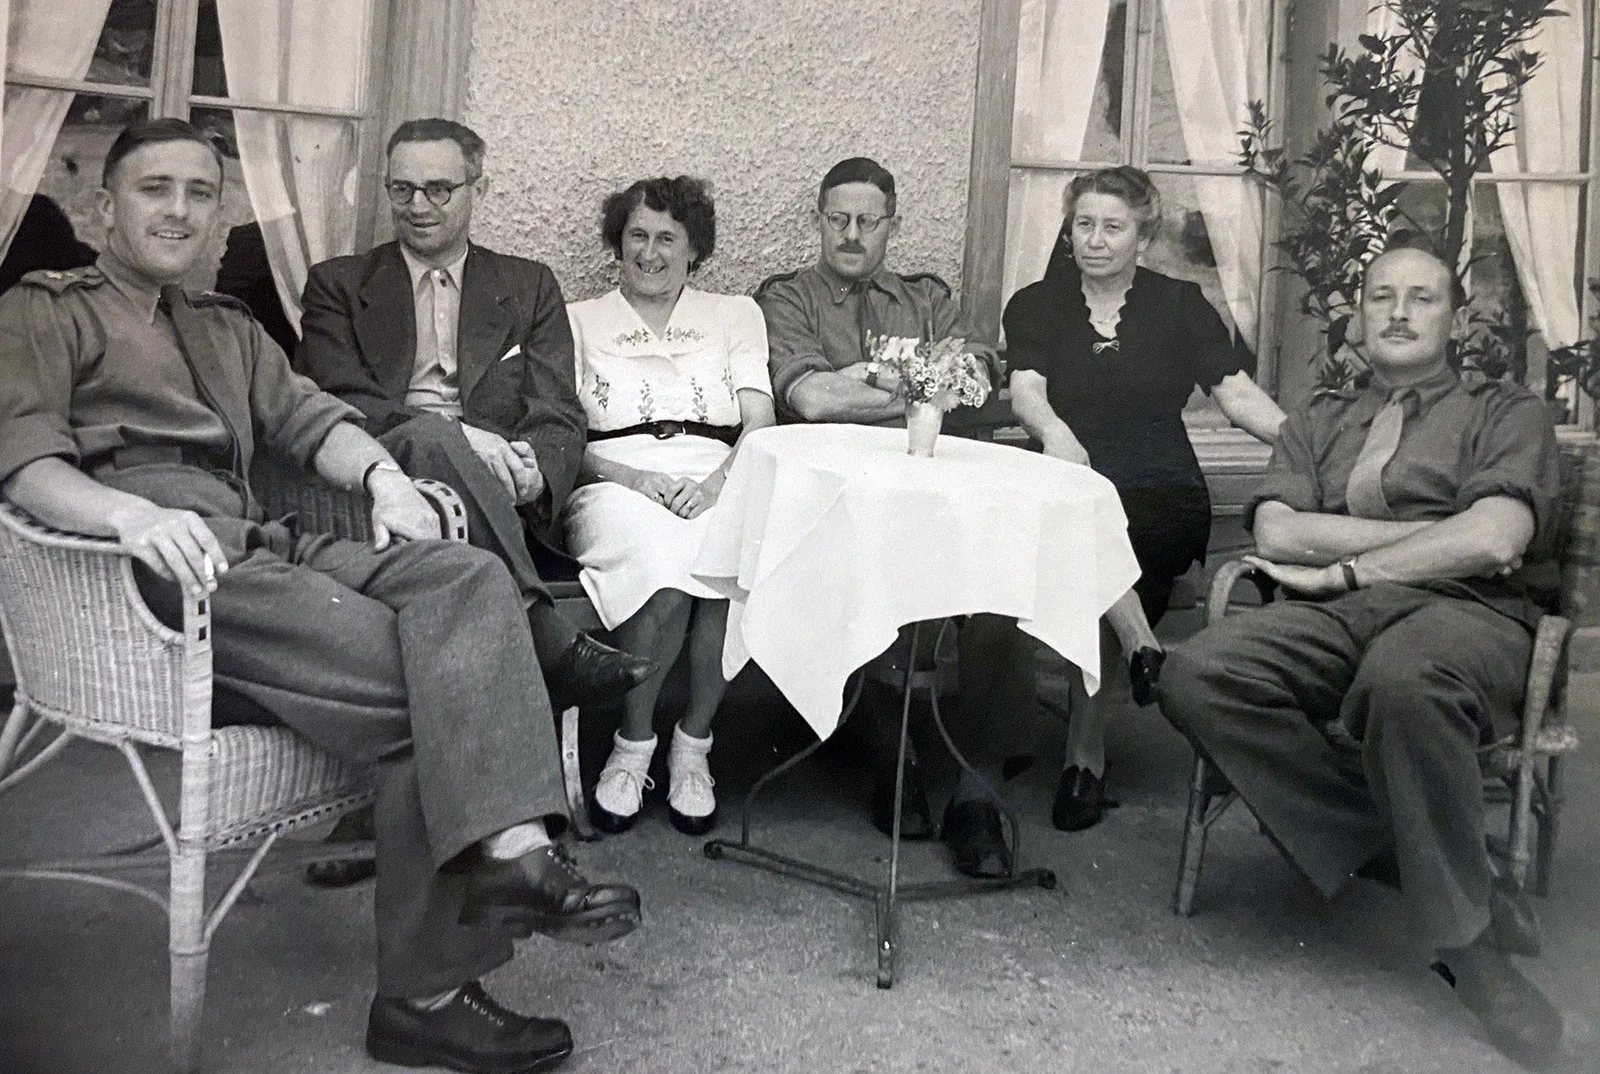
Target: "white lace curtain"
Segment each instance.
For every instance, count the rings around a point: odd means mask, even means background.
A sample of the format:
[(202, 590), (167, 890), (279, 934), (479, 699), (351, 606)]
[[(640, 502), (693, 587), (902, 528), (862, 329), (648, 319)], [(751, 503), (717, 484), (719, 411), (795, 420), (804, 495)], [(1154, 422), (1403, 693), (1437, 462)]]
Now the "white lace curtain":
[[(1175, 102), (1189, 159), (1219, 163), (1236, 159), (1247, 100), (1265, 98), (1268, 72), (1266, 44), (1270, 31), (1270, 0), (1161, 0), (1167, 41), (1180, 46), (1168, 48)], [(1012, 160), (1081, 160), (1100, 70), (1112, 0), (1022, 0)], [(1261, 270), (1262, 211), (1260, 193), (1241, 179), (1200, 177), (1193, 180), (1230, 313), (1243, 338), (1252, 342), (1259, 322), (1259, 282)], [(1002, 292), (1006, 295), (1041, 276), (1062, 219), (1062, 194), (1068, 177), (1057, 170), (1019, 168), (1013, 172), (1008, 209), (1007, 252)]]
[[(241, 165), (252, 209), (261, 228), (276, 287), (290, 324), (299, 332), (301, 296), (311, 264), (354, 251), (358, 184), (356, 123), (342, 118), (240, 110), (234, 113)], [(218, 0), (217, 9), (229, 95), (237, 99), (354, 110), (363, 108), (370, 41), (372, 0)]]
[[(112, 0), (0, 0), (5, 19), (0, 20), (0, 50), (6, 57), (10, 74), (81, 80), (86, 76)], [(6, 87), (0, 122), (0, 258), (8, 251), (23, 216), (41, 180), (74, 96), (74, 92), (23, 87)]]

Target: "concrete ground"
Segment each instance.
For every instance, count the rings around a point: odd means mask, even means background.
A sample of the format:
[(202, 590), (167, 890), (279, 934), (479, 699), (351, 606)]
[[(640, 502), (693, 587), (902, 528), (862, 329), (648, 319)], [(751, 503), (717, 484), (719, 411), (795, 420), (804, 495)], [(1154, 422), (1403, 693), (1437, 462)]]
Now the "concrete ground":
[[(1041, 720), (1041, 761), (1008, 787), (1023, 821), (1024, 862), (1055, 869), (1059, 887), (908, 906), (903, 918), (898, 982), (889, 992), (876, 989), (871, 904), (702, 855), (700, 842), (671, 830), (659, 799), (634, 831), (577, 850), (590, 876), (626, 878), (641, 890), (647, 918), (639, 932), (606, 947), (587, 949), (534, 940), (486, 983), (508, 1006), (567, 1019), (579, 1048), (562, 1070), (595, 1074), (738, 1072), (1170, 1072), (1178, 1074), (1490, 1074), (1515, 1071), (1426, 965), (1395, 893), (1360, 881), (1331, 903), (1312, 893), (1238, 809), (1214, 834), (1194, 918), (1175, 918), (1170, 908), (1189, 752), (1156, 712), (1125, 705), (1109, 745), (1112, 787), (1123, 805), (1089, 833), (1060, 834), (1047, 821), (1063, 735), (1058, 719)], [(165, 922), (147, 904), (122, 894), (69, 884), (0, 882), (0, 1074), (138, 1074), (166, 1069)], [(382, 1071), (361, 1049), (373, 955), (369, 885), (333, 893), (306, 888), (292, 871), (267, 872), (221, 928), (213, 948), (205, 1037), (206, 1071), (284, 1074)], [(1574, 762), (1554, 895), (1542, 903), (1547, 955), (1525, 965), (1566, 1014), (1568, 1072), (1600, 1072), (1600, 870), (1600, 724), (1592, 708), (1581, 722), (1587, 745)], [(92, 848), (143, 834), (149, 823), (118, 756), (100, 747), (74, 746), (51, 768), (0, 803), (0, 858)], [(869, 876), (883, 868), (888, 846), (865, 818), (868, 775), (847, 758), (823, 756), (778, 788), (757, 822), (758, 838)], [(808, 733), (760, 679), (738, 685), (719, 723), (716, 763), (727, 837), (737, 835), (732, 806), (757, 773), (806, 742)], [(910, 846), (903, 865), (912, 879), (947, 875), (937, 844)], [(1048, 654), (1041, 658), (1046, 697), (1063, 697), (1065, 665)], [(599, 766), (610, 728), (591, 726), (585, 733), (588, 771)], [(1600, 698), (1600, 680), (1575, 682), (1580, 698)], [(1186, 628), (1178, 614), (1162, 630)]]

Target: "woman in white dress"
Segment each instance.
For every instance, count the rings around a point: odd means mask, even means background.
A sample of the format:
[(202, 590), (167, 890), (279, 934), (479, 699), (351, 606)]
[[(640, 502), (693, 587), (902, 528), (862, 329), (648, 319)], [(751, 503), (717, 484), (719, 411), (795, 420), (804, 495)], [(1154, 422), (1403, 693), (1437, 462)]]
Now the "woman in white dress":
[(640, 181), (605, 199), (601, 234), (620, 263), (620, 287), (601, 297), (568, 305), (576, 352), (578, 390), (591, 430), (578, 487), (565, 508), (568, 549), (582, 563), (581, 584), (622, 648), (655, 661), (659, 670), (628, 695), (622, 724), (590, 801), (595, 825), (614, 833), (630, 827), (641, 809), (654, 750), (653, 709), (664, 677), (688, 638), (690, 671), (688, 710), (675, 728), (668, 757), (670, 819), (680, 831), (701, 835), (714, 824), (715, 801), (707, 758), (712, 743), (711, 722), (726, 687), (720, 668), (728, 602), (689, 574), (739, 444), (748, 432), (774, 423), (764, 318), (752, 298), (704, 293), (686, 283), (715, 247), (713, 203), (702, 181), (681, 176)]

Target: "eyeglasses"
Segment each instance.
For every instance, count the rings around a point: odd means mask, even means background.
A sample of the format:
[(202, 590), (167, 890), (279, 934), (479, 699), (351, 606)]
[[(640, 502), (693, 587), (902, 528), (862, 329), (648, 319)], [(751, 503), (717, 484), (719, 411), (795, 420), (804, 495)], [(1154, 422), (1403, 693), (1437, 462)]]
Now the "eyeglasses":
[[(893, 215), (877, 215), (866, 213), (854, 215), (854, 221), (861, 234), (872, 234), (885, 221), (893, 219)], [(850, 214), (842, 212), (823, 213), (823, 218), (831, 229), (839, 233), (847, 232), (852, 219)]]
[(470, 184), (471, 180), (455, 183), (444, 180), (430, 180), (420, 185), (400, 180), (392, 180), (385, 185), (390, 201), (398, 208), (406, 208), (411, 204), (417, 192), (422, 192), (428, 201), (437, 207), (442, 207), (449, 203), (455, 191)]

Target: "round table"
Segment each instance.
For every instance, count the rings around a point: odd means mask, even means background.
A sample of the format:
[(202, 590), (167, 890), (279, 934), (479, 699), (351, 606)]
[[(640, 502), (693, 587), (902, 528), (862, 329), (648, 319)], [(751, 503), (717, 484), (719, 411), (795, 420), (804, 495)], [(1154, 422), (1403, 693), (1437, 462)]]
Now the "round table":
[(907, 623), (984, 611), (1018, 618), (1018, 626), (1082, 669), (1090, 692), (1098, 688), (1099, 618), (1139, 577), (1118, 494), (1110, 482), (1088, 468), (1015, 448), (941, 435), (934, 458), (908, 456), (906, 430), (843, 424), (807, 424), (770, 427), (748, 435), (735, 459), (693, 573), (732, 601), (722, 663), (729, 679), (751, 658), (759, 665), (822, 738), (838, 725), (846, 677), (883, 651)]

